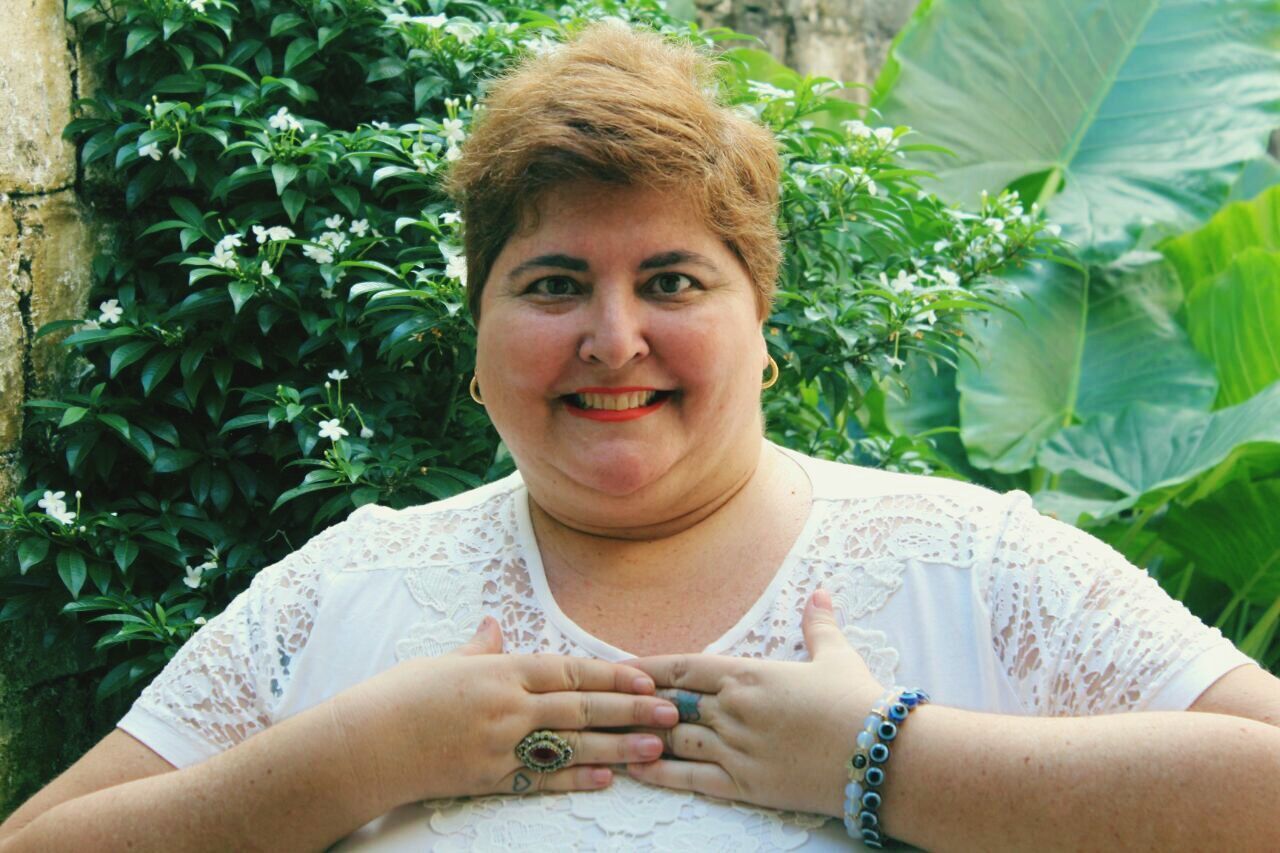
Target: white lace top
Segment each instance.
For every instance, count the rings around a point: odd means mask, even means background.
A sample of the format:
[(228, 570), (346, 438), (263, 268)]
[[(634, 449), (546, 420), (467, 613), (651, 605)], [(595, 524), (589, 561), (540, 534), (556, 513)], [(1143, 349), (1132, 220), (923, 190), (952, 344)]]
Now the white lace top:
[[(703, 651), (711, 654), (806, 660), (800, 625), (805, 600), (819, 583), (832, 593), (838, 619), (880, 682), (923, 686), (939, 704), (1005, 714), (1086, 715), (1137, 710), (1184, 710), (1222, 674), (1250, 661), (1215, 629), (1206, 626), (1109, 547), (1070, 526), (1039, 515), (1022, 492), (1003, 495), (953, 481), (887, 473), (824, 462), (791, 453), (813, 482), (813, 501), (807, 524), (766, 591), (730, 630)], [(545, 652), (619, 660), (633, 656), (590, 635), (566, 617), (549, 592), (530, 522), (527, 493), (518, 474), (450, 500), (398, 511), (367, 505), (257, 576), (248, 590), (191, 638), (118, 724), (178, 768), (197, 763), (412, 656), (441, 654), (468, 639), (485, 613), (499, 618), (508, 652)], [(343, 850), (623, 850), (700, 851), (846, 850), (854, 846), (838, 820), (752, 807), (648, 786), (618, 774), (604, 791), (430, 801), (400, 807), (365, 826), (333, 848)]]

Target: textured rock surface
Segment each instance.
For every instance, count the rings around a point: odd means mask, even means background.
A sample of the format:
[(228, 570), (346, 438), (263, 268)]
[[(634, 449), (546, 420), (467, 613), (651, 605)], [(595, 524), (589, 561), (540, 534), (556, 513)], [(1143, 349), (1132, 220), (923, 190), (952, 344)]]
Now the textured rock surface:
[[(23, 319), (23, 304), (29, 291), (29, 278), (21, 271), (19, 262), (17, 226), (12, 206), (0, 200), (0, 453), (15, 449), (20, 438), (21, 406), (24, 399), (24, 360), (27, 339)], [(0, 476), (0, 500), (8, 495), (4, 478)]]
[[(892, 39), (907, 21), (917, 5), (916, 0), (745, 0), (696, 0), (702, 26), (724, 26), (759, 37), (773, 56), (804, 73), (824, 76), (850, 83), (871, 84), (879, 72)], [(847, 96), (865, 103), (868, 99), (865, 90), (849, 90)]]
[(71, 185), (75, 177), (75, 154), (72, 146), (61, 139), (73, 96), (74, 59), (68, 49), (69, 25), (65, 22), (63, 0), (4, 0), (0, 5), (0, 80), (0, 185), (0, 191), (30, 193)]

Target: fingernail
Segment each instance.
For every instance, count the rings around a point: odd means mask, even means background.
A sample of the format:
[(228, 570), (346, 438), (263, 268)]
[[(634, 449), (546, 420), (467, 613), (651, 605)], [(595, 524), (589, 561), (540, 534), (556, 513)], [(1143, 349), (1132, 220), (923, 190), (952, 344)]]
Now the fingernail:
[(659, 739), (655, 737), (646, 737), (641, 739), (637, 745), (637, 751), (642, 757), (651, 759), (660, 756), (663, 750), (663, 742)]
[(664, 704), (657, 707), (654, 712), (655, 719), (659, 724), (666, 725), (670, 725), (675, 724), (679, 718), (678, 710), (672, 705), (668, 704)]
[(824, 610), (832, 611), (832, 602), (830, 594), (825, 589), (818, 589), (814, 594), (814, 599), (815, 605)]
[(593, 769), (590, 774), (590, 780), (592, 784), (600, 786), (606, 785), (610, 782), (612, 774), (610, 770), (606, 768), (599, 767)]
[(635, 678), (633, 682), (633, 688), (634, 692), (643, 693), (651, 692), (655, 689), (655, 685), (651, 678), (641, 676)]
[(486, 616), (482, 618), (476, 631), (477, 634), (484, 632), (489, 626), (492, 617)]

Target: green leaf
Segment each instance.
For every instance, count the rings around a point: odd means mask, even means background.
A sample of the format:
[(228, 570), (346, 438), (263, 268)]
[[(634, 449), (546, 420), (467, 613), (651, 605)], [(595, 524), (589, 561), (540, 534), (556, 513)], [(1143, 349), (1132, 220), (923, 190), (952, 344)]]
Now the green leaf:
[(1203, 227), (1162, 243), (1160, 248), (1175, 270), (1185, 294), (1190, 295), (1199, 287), (1214, 280), (1224, 272), (1238, 254), (1248, 248), (1259, 248), (1280, 252), (1280, 186), (1276, 186), (1250, 201), (1233, 203), (1224, 207)]
[(1280, 254), (1250, 247), (1235, 257), (1225, 271), (1214, 280), (1196, 288), (1187, 302), (1187, 324), (1193, 343), (1214, 363), (1221, 385), (1217, 405), (1228, 406), (1243, 402), (1280, 378)]
[(1195, 564), (1196, 569), (1226, 584), (1243, 600), (1264, 606), (1270, 605), (1280, 594), (1280, 514), (1275, 511), (1280, 502), (1280, 479), (1254, 483), (1236, 481), (1227, 485), (1209, 497), (1190, 506), (1174, 506), (1160, 527), (1161, 538), (1179, 550)]
[(95, 8), (96, 0), (68, 0), (66, 15), (67, 19), (71, 20)]
[(938, 174), (945, 198), (975, 200), (982, 189), (994, 192), (1034, 175), (1032, 194), (1052, 199), (1047, 210), (1069, 239), (1112, 258), (1134, 243), (1134, 225), (1165, 222), (1181, 230), (1207, 218), (1223, 203), (1241, 164), (1262, 154), (1275, 123), (1275, 105), (1280, 96), (1280, 54), (1274, 50), (1278, 18), (1273, 0), (1226, 0), (1211, 3), (1153, 0), (1126, 2), (1007, 2), (1003, 0), (924, 3), (896, 41), (872, 99), (890, 124), (909, 125), (956, 156), (914, 155), (908, 162)]
[(58, 551), (56, 563), (59, 576), (66, 587), (71, 593), (73, 599), (77, 599), (87, 577), (87, 568), (85, 560), (78, 552), (66, 550)]
[(44, 560), (49, 549), (50, 541), (44, 537), (36, 536), (28, 536), (19, 541), (18, 554), (21, 574), (25, 575), (30, 568)]
[(1067, 266), (1037, 264), (1012, 279), (1026, 297), (1012, 305), (1019, 317), (1001, 311), (984, 318), (984, 325), (969, 323), (977, 358), (962, 360), (957, 373), (961, 434), (973, 465), (1012, 473), (1030, 468), (1041, 443), (1063, 428), (1104, 413), (1118, 413), (1131, 404), (1143, 401), (1193, 409), (1209, 407), (1217, 390), (1213, 372), (1171, 317), (1178, 293), (1170, 272), (1162, 266), (1146, 266), (1133, 270), (1096, 271), (1088, 277)]
[(285, 191), (286, 187), (298, 176), (299, 171), (298, 167), (293, 165), (280, 163), (274, 163), (271, 168), (271, 173), (275, 183), (277, 195), (282, 195)]
[(130, 30), (126, 39), (126, 47), (124, 58), (128, 58), (144, 48), (160, 35), (160, 31), (150, 27), (138, 27)]
[(366, 76), (365, 82), (370, 83), (398, 77), (404, 73), (405, 69), (404, 61), (396, 57), (385, 57), (372, 64)]
[(127, 441), (130, 437), (130, 426), (127, 420), (119, 415), (103, 413), (96, 415), (98, 420), (112, 429)]
[(241, 309), (253, 296), (256, 291), (256, 285), (252, 282), (239, 280), (231, 282), (228, 286), (228, 291), (231, 297), (234, 308), (234, 313), (238, 314)]
[(140, 552), (140, 548), (136, 543), (129, 539), (123, 539), (116, 542), (113, 548), (113, 556), (117, 565), (122, 572), (126, 572), (136, 559)]
[(308, 199), (305, 194), (296, 190), (287, 190), (282, 195), (281, 200), (286, 213), (289, 218), (291, 223), (295, 223), (299, 214), (305, 205)]
[(150, 359), (141, 371), (141, 383), (145, 397), (149, 396), (159, 382), (166, 376), (180, 356), (179, 350), (165, 350)]
[(1102, 415), (1084, 425), (1066, 429), (1048, 441), (1039, 456), (1039, 464), (1056, 474), (1070, 472), (1116, 491), (1117, 499), (1091, 501), (1087, 511), (1096, 518), (1103, 518), (1136, 506), (1155, 507), (1178, 495), (1186, 504), (1202, 498), (1232, 479), (1242, 465), (1271, 471), (1280, 466), (1280, 381), (1244, 403), (1212, 412), (1139, 403), (1117, 415)]
[(57, 428), (61, 429), (79, 422), (84, 416), (88, 414), (89, 409), (77, 406), (69, 406), (65, 410)]
[(359, 213), (360, 198), (358, 190), (353, 187), (347, 186), (333, 186), (330, 191), (353, 217)]
[(156, 473), (171, 473), (183, 470), (198, 462), (202, 458), (201, 454), (191, 450), (179, 449), (160, 448), (156, 453), (152, 470)]
[(284, 72), (289, 73), (298, 65), (315, 55), (318, 50), (317, 44), (312, 38), (300, 37), (292, 41), (286, 50), (284, 60)]
[(116, 348), (112, 353), (110, 358), (109, 377), (114, 379), (121, 369), (141, 359), (156, 346), (156, 342), (149, 340), (129, 342)]
[(302, 16), (295, 13), (284, 13), (276, 16), (272, 21), (270, 28), (270, 34), (273, 38), (281, 33), (296, 28), (305, 23), (305, 19)]

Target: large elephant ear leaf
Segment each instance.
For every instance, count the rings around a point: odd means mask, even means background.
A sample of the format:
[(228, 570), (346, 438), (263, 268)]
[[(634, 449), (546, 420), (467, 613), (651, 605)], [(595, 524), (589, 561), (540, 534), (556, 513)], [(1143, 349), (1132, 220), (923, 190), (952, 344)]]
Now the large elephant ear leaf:
[(896, 42), (872, 102), (889, 121), (918, 129), (956, 155), (923, 154), (911, 164), (932, 170), (942, 181), (942, 194), (953, 200), (972, 200), (982, 190), (997, 191), (1012, 184), (1046, 199), (1061, 187), (1048, 213), (1065, 227), (1068, 239), (1111, 258), (1135, 242), (1134, 225), (1161, 223), (1182, 230), (1208, 218), (1226, 198), (1241, 163), (1262, 156), (1280, 98), (1280, 56), (1272, 45), (1280, 24), (1280, 7), (1272, 0), (1222, 0), (1195, 4), (1173, 0), (1082, 0), (1010, 3), (1005, 0), (937, 0), (922, 5)]
[(1101, 520), (1129, 508), (1159, 506), (1177, 495), (1183, 503), (1193, 503), (1230, 481), (1241, 467), (1260, 470), (1280, 466), (1280, 381), (1241, 404), (1214, 412), (1180, 409), (1144, 403), (1132, 406), (1119, 415), (1102, 415), (1082, 425), (1066, 429), (1047, 441), (1038, 458), (1039, 464), (1053, 473), (1076, 475), (1116, 491), (1117, 498), (1110, 501), (1074, 501), (1071, 507)]
[(1280, 252), (1280, 186), (1274, 186), (1251, 200), (1234, 203), (1223, 208), (1203, 227), (1164, 242), (1159, 248), (1176, 272), (1184, 293), (1190, 295), (1199, 287), (1213, 280), (1225, 271), (1239, 253), (1250, 247)]
[(1213, 361), (1221, 384), (1218, 405), (1229, 406), (1245, 401), (1280, 378), (1280, 253), (1251, 248), (1242, 252), (1213, 280), (1196, 288), (1187, 302), (1187, 326), (1196, 347)]
[(973, 465), (1006, 473), (1030, 469), (1042, 443), (1061, 429), (1105, 413), (1116, 414), (1132, 403), (1143, 401), (1192, 409), (1209, 409), (1218, 387), (1211, 367), (1192, 346), (1185, 332), (1171, 318), (1178, 301), (1177, 287), (1163, 263), (1090, 274), (1064, 265), (1036, 264), (1009, 278), (1027, 298), (1012, 303), (1014, 313), (1000, 312), (969, 325), (977, 358), (961, 361), (957, 376), (961, 437)]
[(1208, 498), (1189, 506), (1174, 507), (1161, 525), (1161, 538), (1193, 561), (1197, 570), (1226, 584), (1244, 600), (1269, 607), (1280, 595), (1280, 514), (1275, 510), (1280, 503), (1280, 481), (1269, 480), (1253, 483), (1240, 481), (1228, 484)]

